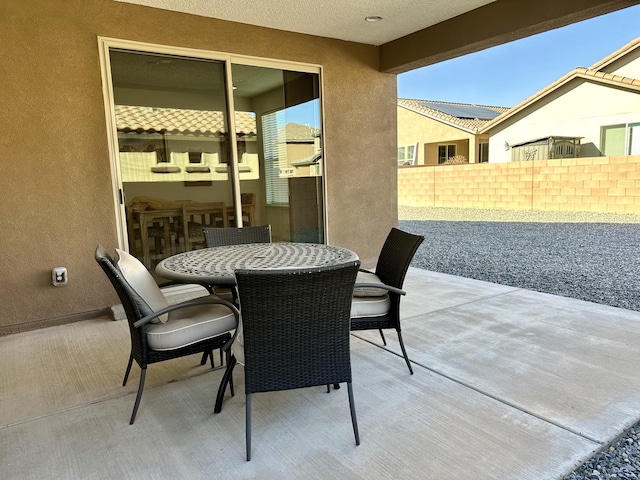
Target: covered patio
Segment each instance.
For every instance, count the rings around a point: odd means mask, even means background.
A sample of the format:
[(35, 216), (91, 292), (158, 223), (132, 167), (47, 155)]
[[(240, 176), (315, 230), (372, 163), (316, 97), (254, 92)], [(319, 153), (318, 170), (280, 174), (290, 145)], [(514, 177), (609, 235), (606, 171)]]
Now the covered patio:
[[(199, 355), (150, 366), (146, 388), (135, 425), (128, 424), (140, 369), (134, 368), (128, 386), (120, 386), (129, 351), (127, 323), (102, 318), (0, 337), (0, 361), (3, 365), (0, 431), (0, 467), (4, 478), (324, 478), (559, 479), (640, 419), (640, 350), (640, 313), (531, 291), (411, 268), (404, 286), (409, 293), (402, 303), (403, 335), (416, 374), (410, 377), (402, 358), (382, 350), (376, 332), (352, 334), (352, 359), (355, 398), (362, 444), (356, 448), (350, 422), (346, 388), (327, 393), (322, 387), (255, 395), (253, 402), (253, 461), (244, 460), (244, 398), (242, 368), (235, 369), (236, 397), (227, 396), (221, 414), (212, 414), (215, 394), (222, 371), (200, 366)], [(389, 333), (389, 350), (400, 351)]]

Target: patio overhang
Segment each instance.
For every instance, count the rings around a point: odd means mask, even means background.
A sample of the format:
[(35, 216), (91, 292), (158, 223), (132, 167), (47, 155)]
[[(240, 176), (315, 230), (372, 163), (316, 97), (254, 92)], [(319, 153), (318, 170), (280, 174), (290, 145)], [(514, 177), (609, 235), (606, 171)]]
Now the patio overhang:
[(560, 2), (556, 0), (542, 0), (534, 2), (527, 0), (497, 0), (486, 5), (398, 39), (391, 41), (380, 46), (380, 71), (398, 74), (460, 56), (561, 27), (638, 4), (637, 0), (568, 0)]

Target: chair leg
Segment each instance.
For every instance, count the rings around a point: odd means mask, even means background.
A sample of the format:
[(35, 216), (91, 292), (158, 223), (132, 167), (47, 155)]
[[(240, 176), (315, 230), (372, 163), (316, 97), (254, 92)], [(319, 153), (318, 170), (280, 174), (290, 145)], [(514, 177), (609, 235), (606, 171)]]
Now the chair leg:
[(235, 357), (231, 356), (227, 363), (227, 367), (224, 374), (222, 379), (217, 393), (215, 405), (214, 409), (214, 413), (220, 413), (222, 404), (223, 401), (227, 383), (229, 383), (232, 376), (232, 372), (235, 365), (236, 361)]
[(205, 365), (206, 364), (209, 357), (210, 355), (211, 357), (212, 368), (214, 367), (212, 353), (211, 351), (205, 352), (207, 351), (203, 352), (202, 357), (200, 363), (201, 365)]
[(382, 329), (379, 329), (379, 332), (381, 336), (383, 343), (384, 346), (387, 346), (387, 343)]
[(402, 336), (400, 330), (397, 331), (398, 334), (399, 342), (404, 358), (409, 370), (411, 375), (413, 375), (413, 370), (410, 363), (403, 341)]
[(356, 442), (356, 445), (360, 445), (360, 441), (358, 428), (356, 414), (354, 401), (352, 383), (347, 381), (350, 409), (351, 415), (353, 428)]
[(131, 352), (129, 359), (127, 368), (125, 374), (122, 386), (126, 386), (126, 383), (128, 379), (128, 377), (130, 373), (133, 361), (133, 356)]
[(251, 460), (251, 394), (246, 394), (246, 460), (249, 461)]
[[(233, 375), (233, 371), (231, 371), (229, 379), (230, 393), (233, 398), (235, 394), (234, 390)], [(235, 363), (235, 358), (231, 356), (231, 352), (230, 350), (226, 352), (226, 357), (227, 365), (230, 364), (232, 357)]]
[(140, 380), (135, 402), (130, 421), (130, 425), (133, 425), (137, 412), (140, 402), (143, 391), (146, 375), (146, 367), (141, 369), (141, 373)]

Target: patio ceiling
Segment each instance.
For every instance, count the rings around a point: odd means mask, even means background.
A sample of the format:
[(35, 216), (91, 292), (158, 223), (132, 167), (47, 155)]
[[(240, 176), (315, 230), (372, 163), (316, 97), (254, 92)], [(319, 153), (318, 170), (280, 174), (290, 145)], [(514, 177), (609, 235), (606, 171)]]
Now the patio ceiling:
[[(380, 70), (391, 73), (400, 73), (590, 18), (640, 3), (636, 0), (540, 0), (534, 2), (527, 0), (361, 0), (357, 2), (340, 0), (273, 0), (267, 1), (239, 0), (115, 0), (124, 2), (288, 31), (380, 46)], [(383, 17), (380, 21), (371, 22), (364, 19), (371, 16)]]

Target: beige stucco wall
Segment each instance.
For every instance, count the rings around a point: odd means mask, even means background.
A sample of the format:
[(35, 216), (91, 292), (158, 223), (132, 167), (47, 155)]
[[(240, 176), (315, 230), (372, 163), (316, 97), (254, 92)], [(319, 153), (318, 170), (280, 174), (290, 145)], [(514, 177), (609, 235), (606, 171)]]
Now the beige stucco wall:
[(419, 142), (417, 165), (438, 165), (438, 144), (457, 144), (457, 153), (470, 159), (470, 163), (475, 163), (477, 156), (477, 141), (475, 135), (448, 124), (430, 118), (398, 105), (397, 111), (398, 127), (398, 146), (410, 145)]
[(600, 154), (601, 144), (600, 135), (602, 126), (640, 122), (640, 95), (636, 92), (620, 89), (581, 79), (576, 79), (536, 102), (530, 107), (499, 124), (490, 131), (489, 150), (489, 162), (511, 162), (511, 150), (505, 150), (505, 142), (512, 145), (535, 139), (554, 136), (582, 137), (580, 156), (586, 157)]
[[(397, 223), (396, 115), (396, 76), (378, 72), (378, 50), (374, 47), (266, 29), (105, 0), (72, 0), (61, 2), (30, 0), (23, 2), (2, 2), (0, 9), (0, 43), (2, 47), (0, 88), (3, 111), (0, 121), (2, 160), (0, 216), (0, 260), (2, 302), (0, 328), (27, 323), (44, 326), (59, 317), (67, 318), (105, 309), (117, 301), (114, 292), (92, 257), (99, 242), (112, 251), (116, 246), (116, 226), (97, 40), (100, 36), (315, 64), (323, 66), (328, 234), (329, 243), (354, 249), (367, 265), (374, 261), (390, 227)], [(51, 285), (51, 268), (65, 265), (69, 272), (69, 285), (57, 288)]]

